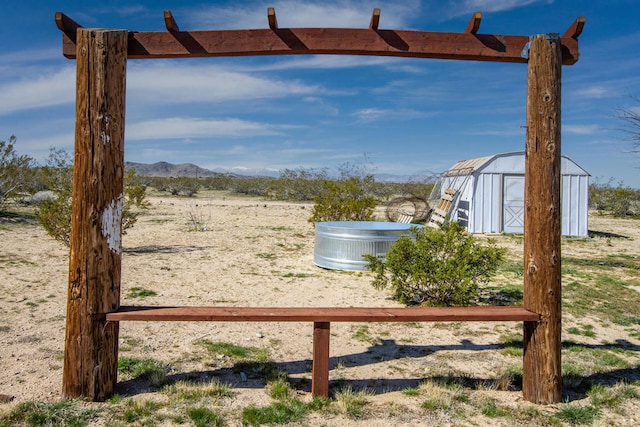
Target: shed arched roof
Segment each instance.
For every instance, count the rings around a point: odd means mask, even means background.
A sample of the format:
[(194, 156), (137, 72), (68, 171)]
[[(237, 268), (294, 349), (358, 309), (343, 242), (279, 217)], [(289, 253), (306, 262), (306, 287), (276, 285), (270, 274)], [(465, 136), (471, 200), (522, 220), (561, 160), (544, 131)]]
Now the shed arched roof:
[[(449, 169), (443, 173), (443, 177), (463, 176), (473, 174), (480, 171), (497, 160), (498, 158), (518, 156), (522, 156), (524, 160), (524, 150), (517, 152), (512, 152), (497, 154), (466, 160), (460, 160)], [(562, 175), (579, 175), (590, 176), (590, 174), (571, 159), (568, 156), (562, 155)], [(524, 173), (524, 162), (522, 164)]]

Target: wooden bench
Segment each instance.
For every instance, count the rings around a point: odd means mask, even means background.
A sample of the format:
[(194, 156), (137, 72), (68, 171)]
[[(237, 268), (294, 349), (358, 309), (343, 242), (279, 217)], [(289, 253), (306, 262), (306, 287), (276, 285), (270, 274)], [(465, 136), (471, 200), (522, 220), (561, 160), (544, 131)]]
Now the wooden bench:
[(330, 322), (448, 322), (471, 321), (539, 321), (540, 315), (518, 306), (483, 306), (434, 308), (430, 307), (408, 308), (395, 308), (327, 307), (223, 307), (209, 306), (175, 307), (122, 306), (118, 311), (105, 314), (107, 321), (189, 321), (234, 322), (313, 322), (312, 389), (312, 396), (329, 396), (329, 356)]

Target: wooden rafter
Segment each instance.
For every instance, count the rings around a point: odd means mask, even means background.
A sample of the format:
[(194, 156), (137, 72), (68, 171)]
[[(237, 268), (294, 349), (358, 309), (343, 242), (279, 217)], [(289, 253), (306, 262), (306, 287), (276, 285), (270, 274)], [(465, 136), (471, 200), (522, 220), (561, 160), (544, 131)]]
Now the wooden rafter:
[[(529, 40), (529, 36), (477, 34), (481, 18), (481, 13), (475, 13), (465, 31), (460, 33), (378, 29), (379, 9), (374, 9), (369, 28), (278, 28), (274, 8), (268, 8), (268, 29), (184, 31), (180, 31), (170, 11), (165, 12), (165, 25), (169, 31), (161, 32), (128, 32), (128, 59), (159, 58), (246, 56), (304, 54), (329, 54), (387, 56), (525, 63), (529, 60), (521, 55)], [(562, 64), (572, 66), (578, 59), (578, 37), (584, 24), (584, 17), (579, 17), (560, 40), (562, 48)], [(75, 31), (80, 26), (61, 12), (56, 12), (56, 24), (63, 33), (63, 53), (66, 58), (75, 59), (76, 53)]]
[(380, 17), (381, 12), (379, 8), (375, 8), (373, 11), (372, 16), (370, 22), (369, 29), (374, 30), (378, 30), (379, 23)]
[(75, 45), (76, 39), (76, 35), (77, 29), (82, 27), (66, 15), (60, 12), (56, 12), (54, 18), (57, 26), (59, 30), (63, 32), (64, 38), (66, 35), (66, 39), (72, 40)]
[(481, 12), (475, 12), (470, 21), (464, 32), (467, 33), (473, 34), (477, 34), (477, 33), (479, 29), (482, 17), (482, 16)]
[(278, 27), (277, 20), (275, 12), (275, 8), (271, 7), (268, 7), (268, 13), (267, 11), (269, 28), (275, 31)]
[(568, 38), (572, 38), (577, 40), (579, 36), (582, 32), (584, 27), (585, 21), (585, 16), (579, 16), (564, 34), (562, 37), (563, 39)]
[(175, 20), (170, 10), (165, 10), (164, 13), (165, 26), (167, 30), (168, 31), (172, 33), (180, 31), (178, 25)]

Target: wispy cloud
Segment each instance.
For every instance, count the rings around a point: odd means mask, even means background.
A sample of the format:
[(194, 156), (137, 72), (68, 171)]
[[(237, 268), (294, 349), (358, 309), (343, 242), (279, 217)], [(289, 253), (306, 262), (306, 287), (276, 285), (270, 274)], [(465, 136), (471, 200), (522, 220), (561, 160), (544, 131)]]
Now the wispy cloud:
[(47, 107), (71, 103), (75, 101), (75, 68), (72, 64), (56, 70), (35, 75), (27, 76), (15, 81), (4, 82), (0, 83), (0, 115), (30, 109)]
[[(307, 1), (303, 3), (291, 0), (269, 2), (268, 6), (275, 7), (279, 27), (283, 28), (308, 27), (343, 27), (368, 28), (373, 8), (380, 7), (380, 3), (368, 0)], [(210, 6), (184, 9), (180, 12), (185, 14), (188, 24), (201, 29), (234, 28), (267, 28), (267, 5), (261, 2), (237, 2), (231, 6)], [(407, 26), (420, 7), (420, 1), (412, 0), (396, 4), (390, 3), (383, 6), (380, 23), (380, 28), (402, 28)]]
[(461, 0), (463, 1), (455, 0), (450, 2), (450, 10), (455, 10), (456, 16), (465, 15), (476, 11), (491, 12), (499, 12), (506, 11), (526, 6), (537, 3), (546, 4), (552, 4), (554, 0)]
[(337, 69), (346, 68), (367, 67), (385, 65), (391, 65), (397, 62), (396, 58), (374, 57), (357, 56), (335, 55), (317, 55), (308, 57), (298, 57), (294, 59), (286, 59), (271, 63), (252, 66), (246, 69), (258, 71), (272, 71), (298, 69)]
[[(141, 4), (119, 5), (105, 5), (104, 2), (100, 2), (100, 7), (92, 7), (82, 10), (82, 9), (72, 13), (71, 18), (75, 20), (82, 26), (96, 26), (107, 18), (108, 22), (112, 16), (127, 17), (139, 17), (143, 15), (147, 15), (151, 13), (149, 9)], [(157, 13), (157, 19), (160, 23), (162, 18), (162, 13)]]
[(562, 125), (562, 131), (568, 133), (580, 135), (587, 135), (596, 133), (600, 130), (598, 125)]
[(304, 96), (321, 93), (325, 90), (317, 85), (309, 85), (296, 80), (281, 80), (232, 71), (224, 67), (211, 65), (196, 65), (193, 61), (188, 64), (175, 61), (163, 62), (131, 64), (127, 82), (128, 89), (137, 100), (158, 101), (167, 104), (171, 103), (202, 102), (222, 102), (232, 100), (240, 100), (270, 98), (276, 98), (294, 95)]
[(573, 91), (572, 95), (580, 98), (593, 99), (598, 99), (609, 98), (617, 96), (617, 90), (610, 87), (599, 84), (594, 84), (594, 85), (582, 87)]
[[(36, 134), (23, 137), (21, 132), (18, 136), (19, 149), (21, 153), (27, 153), (43, 165), (50, 152), (50, 147), (54, 147), (59, 149), (63, 149), (73, 155), (74, 143), (74, 139), (73, 126), (71, 126), (71, 132), (59, 132), (51, 133), (50, 128), (58, 129), (50, 123), (45, 123), (44, 126), (35, 129)], [(46, 125), (50, 126), (49, 131), (47, 133)]]
[(149, 120), (131, 124), (126, 129), (126, 136), (127, 140), (176, 139), (205, 138), (234, 137), (250, 137), (270, 135), (276, 135), (280, 132), (274, 127), (267, 124), (236, 119), (227, 119), (223, 120), (192, 118), (171, 117), (167, 118)]
[(60, 60), (62, 57), (59, 47), (47, 48), (39, 49), (23, 50), (0, 54), (0, 69), (5, 69), (15, 68), (23, 64), (30, 63), (42, 63), (42, 61), (53, 60)]
[(370, 108), (356, 110), (353, 114), (360, 122), (370, 122), (382, 120), (391, 120), (389, 119), (398, 120), (398, 119), (405, 120), (434, 116), (436, 114), (423, 111), (408, 109), (392, 109)]
[(483, 136), (504, 137), (520, 136), (524, 136), (526, 132), (523, 125), (524, 121), (521, 123), (517, 122), (503, 123), (491, 123), (492, 128), (479, 129), (475, 129), (471, 131), (462, 132), (463, 135)]

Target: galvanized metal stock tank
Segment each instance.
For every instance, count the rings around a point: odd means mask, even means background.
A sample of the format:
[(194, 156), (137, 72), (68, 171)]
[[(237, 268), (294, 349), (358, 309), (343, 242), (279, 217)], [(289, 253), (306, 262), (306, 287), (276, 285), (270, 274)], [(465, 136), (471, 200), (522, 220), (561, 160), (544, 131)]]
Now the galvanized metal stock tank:
[(366, 254), (381, 257), (385, 256), (392, 244), (402, 236), (413, 236), (412, 228), (417, 225), (391, 222), (357, 221), (335, 221), (331, 222), (319, 222), (315, 224), (314, 264), (320, 267), (337, 270), (358, 271), (364, 271), (367, 264), (363, 257)]

